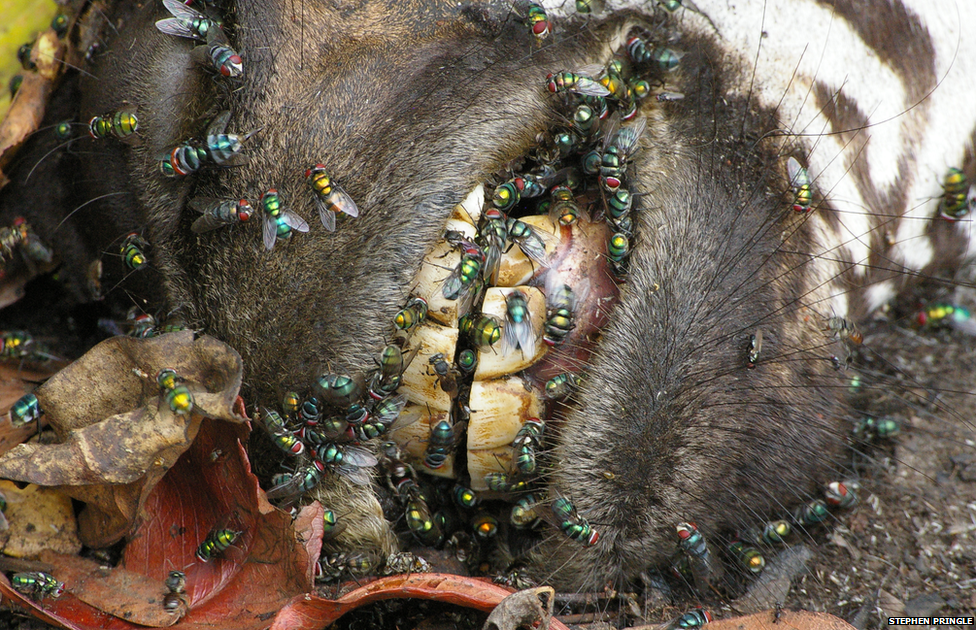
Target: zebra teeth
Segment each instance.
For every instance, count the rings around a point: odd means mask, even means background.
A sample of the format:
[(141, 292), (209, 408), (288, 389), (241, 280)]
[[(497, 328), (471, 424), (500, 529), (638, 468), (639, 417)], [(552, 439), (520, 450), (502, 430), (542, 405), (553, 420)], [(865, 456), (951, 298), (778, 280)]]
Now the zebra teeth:
[(402, 455), (405, 461), (419, 470), (434, 476), (449, 478), (456, 478), (457, 474), (454, 468), (455, 456), (452, 452), (442, 466), (436, 469), (431, 469), (424, 463), (426, 450), (431, 428), (439, 422), (448, 419), (449, 415), (448, 411), (430, 409), (424, 404), (408, 403), (403, 410), (389, 435), (389, 439), (393, 440), (400, 446)]
[[(442, 238), (426, 256), (416, 277), (413, 293), (426, 299), (428, 303), (428, 317), (446, 326), (456, 327), (458, 319), (458, 300), (449, 300), (444, 297), (442, 291), (443, 280), (460, 264), (461, 254)], [(445, 231), (453, 230), (463, 233), (465, 238), (473, 240), (477, 233), (477, 229), (466, 221), (450, 219), (445, 224)]]
[(513, 455), (512, 443), (517, 433), (527, 419), (540, 416), (544, 405), (539, 397), (527, 389), (527, 383), (519, 377), (512, 377), (507, 379), (487, 381), (475, 380), (472, 384), (469, 401), (470, 417), (467, 428), (467, 464), (472, 490), (486, 492), (485, 475), (491, 472), (511, 472)]
[[(501, 257), (495, 286), (508, 287), (514, 287), (527, 284), (530, 280), (540, 269), (540, 265), (532, 260), (524, 254), (518, 245), (514, 245)], [(551, 257), (556, 250), (560, 240), (559, 230), (546, 215), (533, 215), (520, 218), (523, 223), (530, 226), (544, 241), (547, 255)]]
[(480, 220), (483, 209), (485, 196), (484, 185), (479, 183), (455, 209), (451, 219), (465, 222), (476, 227)]
[(545, 354), (547, 347), (543, 342), (543, 337), (546, 307), (546, 299), (544, 294), (539, 288), (523, 286), (516, 288), (493, 287), (486, 290), (482, 310), (485, 314), (494, 316), (504, 327), (506, 320), (506, 299), (509, 294), (517, 290), (522, 291), (528, 299), (532, 329), (536, 332), (534, 348), (520, 348), (506, 354), (501, 351), (501, 342), (479, 349), (478, 364), (474, 376), (475, 380), (488, 380), (519, 372), (533, 365)]
[(449, 363), (453, 361), (459, 333), (458, 329), (439, 325), (428, 320), (417, 327), (410, 338), (410, 349), (419, 348), (414, 359), (404, 371), (398, 392), (406, 395), (409, 402), (429, 406), (431, 410), (449, 412), (452, 404), (451, 396), (441, 388), (436, 374), (429, 364), (430, 357), (440, 352)]

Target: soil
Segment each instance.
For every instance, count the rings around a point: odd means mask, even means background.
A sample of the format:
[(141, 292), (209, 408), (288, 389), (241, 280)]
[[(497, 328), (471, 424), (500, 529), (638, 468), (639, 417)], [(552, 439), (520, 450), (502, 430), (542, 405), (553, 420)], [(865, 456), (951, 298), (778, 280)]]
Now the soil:
[[(753, 587), (757, 610), (778, 608), (832, 613), (862, 630), (884, 628), (888, 616), (973, 615), (976, 610), (976, 341), (964, 332), (952, 330), (916, 330), (909, 322), (919, 303), (949, 299), (976, 311), (976, 290), (971, 289), (976, 272), (970, 270), (953, 294), (937, 288), (922, 290), (861, 326), (865, 341), (848, 373), (862, 382), (851, 397), (852, 414), (890, 417), (901, 422), (902, 432), (895, 439), (852, 444), (851, 461), (860, 502), (853, 508), (837, 513), (827, 525), (803, 534), (803, 542), (813, 553), (806, 571), (794, 579), (787, 598), (775, 594), (774, 588)], [(48, 279), (30, 284), (26, 299), (0, 313), (0, 329), (26, 328), (47, 341), (52, 352), (73, 356), (104, 336), (96, 326), (98, 318), (112, 315), (103, 305), (68, 307), (61, 302), (57, 284)], [(577, 604), (562, 611), (563, 620), (596, 628), (656, 624), (687, 611), (673, 606), (661, 593), (650, 588), (651, 597), (631, 602), (627, 618), (582, 608)], [(349, 627), (382, 625), (415, 626), (418, 616), (364, 611), (342, 625)], [(705, 600), (715, 618), (734, 617), (745, 612), (743, 601)], [(9, 612), (0, 612), (0, 627), (33, 630), (50, 627)], [(459, 616), (450, 616), (440, 625), (434, 616), (421, 623), (422, 628), (458, 627)], [(462, 615), (464, 627), (480, 627), (480, 621)], [(40, 322), (36, 313), (47, 314)]]

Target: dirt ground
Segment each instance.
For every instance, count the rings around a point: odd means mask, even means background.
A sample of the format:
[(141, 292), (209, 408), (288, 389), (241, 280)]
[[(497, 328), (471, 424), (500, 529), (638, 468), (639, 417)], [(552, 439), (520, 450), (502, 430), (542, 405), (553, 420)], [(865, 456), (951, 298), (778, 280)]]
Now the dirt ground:
[[(894, 308), (861, 326), (866, 341), (849, 374), (862, 380), (851, 400), (852, 413), (894, 417), (902, 423), (902, 432), (896, 439), (853, 447), (850, 462), (860, 485), (858, 506), (836, 514), (836, 520), (806, 535), (804, 543), (814, 552), (807, 571), (795, 579), (786, 599), (756, 587), (761, 607), (826, 612), (842, 618), (862, 630), (883, 628), (888, 616), (945, 615), (972, 615), (976, 609), (976, 338), (954, 330), (918, 331), (907, 322), (917, 300), (952, 299), (976, 311), (976, 290), (958, 287), (952, 295), (938, 289), (911, 297), (902, 308)], [(71, 309), (59, 304), (55, 283), (44, 281), (31, 286), (26, 300), (0, 314), (0, 328), (30, 328), (36, 336), (57, 339), (62, 352), (73, 357), (100, 337), (96, 327), (97, 318), (111, 315), (98, 305)], [(655, 624), (684, 612), (659, 596), (638, 604), (640, 617), (628, 616), (624, 625)], [(480, 620), (444, 613), (423, 623), (421, 627), (479, 627)], [(621, 627), (622, 618), (591, 613), (564, 617), (567, 622), (605, 621), (587, 624), (590, 628)], [(40, 629), (48, 626), (0, 611), (0, 628)], [(390, 614), (374, 611), (344, 624), (348, 627), (372, 627), (378, 617), (391, 622)], [(712, 603), (708, 604), (716, 618), (736, 616), (743, 611), (736, 603)], [(418, 618), (415, 612), (394, 618), (410, 623), (398, 627), (414, 627)]]

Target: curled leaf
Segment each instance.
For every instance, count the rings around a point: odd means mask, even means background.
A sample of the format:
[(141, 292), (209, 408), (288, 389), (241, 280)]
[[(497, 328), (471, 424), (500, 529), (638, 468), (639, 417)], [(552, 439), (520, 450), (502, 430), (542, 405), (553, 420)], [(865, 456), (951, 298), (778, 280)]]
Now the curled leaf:
[[(271, 630), (316, 630), (329, 625), (345, 614), (359, 607), (375, 602), (390, 599), (421, 599), (445, 602), (488, 612), (494, 609), (512, 590), (489, 581), (450, 574), (412, 574), (393, 576), (379, 579), (349, 592), (334, 600), (319, 596), (309, 595), (295, 598), (279, 612), (271, 626)], [(550, 628), (554, 630), (566, 630), (566, 626), (553, 618)]]
[[(270, 505), (252, 472), (241, 441), (247, 439), (247, 425), (205, 418), (192, 445), (151, 491), (117, 568), (100, 568), (85, 559), (48, 553), (41, 558), (53, 566), (52, 574), (66, 584), (66, 593), (60, 599), (37, 602), (19, 597), (13, 598), (36, 615), (67, 627), (79, 629), (157, 627), (178, 623), (179, 628), (202, 628), (234, 630), (259, 630), (266, 628), (277, 612), (292, 599), (311, 590), (313, 562), (321, 548), (323, 510), (317, 502), (306, 507), (296, 518)], [(216, 526), (235, 528), (241, 535), (226, 549), (203, 562), (196, 554), (199, 546)], [(163, 609), (166, 575), (175, 569), (187, 575), (182, 607), (174, 614)], [(7, 593), (10, 587), (0, 580), (0, 592)]]
[[(22, 444), (0, 457), (0, 476), (41, 485), (60, 487), (70, 496), (87, 504), (78, 521), (81, 540), (90, 547), (106, 547), (132, 531), (134, 522), (151, 490), (194, 440), (204, 416), (239, 423), (245, 420), (233, 410), (242, 378), (241, 357), (227, 345), (206, 336), (198, 338), (190, 331), (143, 340), (116, 337), (102, 342), (71, 365), (54, 376), (34, 392), (47, 421), (60, 440), (57, 444)], [(173, 368), (195, 397), (193, 414), (176, 414), (164, 400), (153, 377), (162, 368)]]

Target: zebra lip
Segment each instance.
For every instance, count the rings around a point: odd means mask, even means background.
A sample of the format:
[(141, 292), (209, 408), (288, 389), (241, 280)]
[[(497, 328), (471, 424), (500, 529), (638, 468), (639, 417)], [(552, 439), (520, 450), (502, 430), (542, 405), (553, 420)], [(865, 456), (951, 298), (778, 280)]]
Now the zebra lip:
[(545, 274), (555, 272), (564, 283), (575, 288), (586, 286), (575, 308), (575, 327), (567, 338), (561, 343), (552, 347), (539, 361), (525, 371), (524, 376), (533, 385), (542, 388), (548, 380), (561, 373), (579, 370), (579, 366), (587, 364), (600, 339), (601, 331), (609, 323), (611, 314), (620, 298), (620, 287), (614, 279), (608, 263), (607, 252), (607, 241), (611, 233), (605, 222), (590, 222), (582, 217), (578, 223), (570, 227), (562, 227), (560, 244), (551, 260), (552, 265), (549, 270), (541, 270), (529, 285), (544, 287), (546, 282)]

